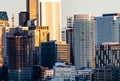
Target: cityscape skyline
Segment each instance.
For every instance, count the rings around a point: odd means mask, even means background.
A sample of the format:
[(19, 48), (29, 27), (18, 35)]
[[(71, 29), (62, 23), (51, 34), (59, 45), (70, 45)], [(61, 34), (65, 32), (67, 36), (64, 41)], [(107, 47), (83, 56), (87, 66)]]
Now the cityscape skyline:
[[(66, 20), (67, 16), (73, 16), (71, 15), (78, 13), (76, 14), (80, 13), (78, 14), (88, 13), (92, 14), (94, 16), (101, 16), (103, 12), (104, 13), (115, 13), (120, 12), (120, 8), (119, 5), (120, 1), (118, 0), (114, 1), (116, 0), (101, 0), (103, 1), (99, 0), (101, 1), (95, 0), (90, 1), (84, 0), (80, 0), (82, 1), (76, 0), (77, 1), (72, 0), (68, 1), (70, 0), (61, 0), (62, 8), (61, 7), (62, 13), (62, 28), (65, 27), (66, 27)], [(7, 11), (9, 18), (10, 26), (11, 24), (12, 20), (11, 22), (12, 14), (14, 13), (16, 20), (15, 18), (16, 23), (15, 21), (15, 26), (17, 25), (18, 27), (18, 13), (21, 11), (25, 11), (26, 9), (26, 0), (20, 0), (19, 2), (15, 0), (10, 1), (13, 3), (9, 3), (7, 2), (9, 1), (5, 0), (1, 2), (0, 5), (0, 10), (3, 11)], [(69, 5), (68, 3), (69, 1)], [(109, 1), (109, 5), (108, 3)], [(67, 9), (67, 13), (66, 11)], [(74, 3), (76, 4), (73, 4)]]

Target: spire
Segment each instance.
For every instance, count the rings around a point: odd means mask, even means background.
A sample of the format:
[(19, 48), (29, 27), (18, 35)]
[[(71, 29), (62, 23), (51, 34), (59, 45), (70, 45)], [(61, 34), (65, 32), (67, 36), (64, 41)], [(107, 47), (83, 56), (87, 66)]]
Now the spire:
[(12, 28), (14, 28), (14, 14), (12, 14), (12, 19), (11, 17), (12, 21)]

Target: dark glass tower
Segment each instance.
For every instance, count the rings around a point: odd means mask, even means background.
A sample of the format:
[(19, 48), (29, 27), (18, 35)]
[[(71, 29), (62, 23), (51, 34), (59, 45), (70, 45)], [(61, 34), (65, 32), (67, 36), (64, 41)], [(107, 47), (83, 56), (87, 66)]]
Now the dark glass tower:
[(29, 13), (27, 12), (20, 12), (19, 15), (19, 25), (22, 26), (27, 26), (27, 22), (29, 19)]

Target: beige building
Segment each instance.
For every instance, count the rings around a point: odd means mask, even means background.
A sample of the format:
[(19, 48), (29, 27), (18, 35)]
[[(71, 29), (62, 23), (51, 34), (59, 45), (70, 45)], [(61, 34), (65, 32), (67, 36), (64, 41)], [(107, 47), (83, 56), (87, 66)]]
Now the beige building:
[(49, 39), (49, 30), (48, 32), (49, 28), (46, 26), (42, 26), (44, 27), (38, 26), (37, 27), (36, 26), (34, 30), (35, 38), (35, 45), (36, 47), (40, 46), (41, 42), (47, 42)]
[(40, 26), (48, 26), (49, 28), (50, 36), (50, 40), (60, 40), (60, 36), (61, 24), (61, 1), (59, 0), (37, 0), (37, 25)]
[(8, 20), (0, 20), (0, 27), (4, 27), (7, 26), (8, 28), (9, 25)]
[(0, 11), (0, 67), (2, 67), (4, 59), (3, 61), (3, 54), (4, 56), (3, 49), (3, 45), (4, 43), (3, 38), (3, 34), (4, 36), (3, 31), (4, 27), (9, 26), (8, 19), (8, 17), (7, 12), (3, 11)]
[(36, 18), (36, 0), (27, 0), (26, 4), (27, 2), (27, 12), (29, 12), (29, 16), (30, 20), (31, 20)]

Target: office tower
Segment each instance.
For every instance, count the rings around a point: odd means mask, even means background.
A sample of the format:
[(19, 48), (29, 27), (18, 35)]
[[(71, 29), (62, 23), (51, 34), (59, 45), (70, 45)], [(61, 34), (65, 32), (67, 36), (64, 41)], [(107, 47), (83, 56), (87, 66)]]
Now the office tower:
[(119, 56), (120, 52), (120, 44), (118, 43), (103, 43), (103, 44), (96, 46), (96, 58), (95, 56), (96, 60), (96, 68), (104, 67), (107, 66), (111, 66), (109, 65), (119, 67), (120, 65), (120, 54)]
[(59, 0), (37, 0), (37, 25), (40, 26), (48, 26), (49, 27), (50, 39), (51, 40), (60, 40), (60, 36), (61, 32), (60, 29), (61, 31), (61, 1)]
[(38, 26), (34, 27), (29, 27), (29, 30), (32, 30), (34, 33), (34, 38), (35, 44), (34, 42), (35, 50), (33, 58), (34, 56), (34, 64), (38, 64), (39, 56), (39, 46), (40, 46), (42, 42), (46, 42), (49, 41), (49, 27), (47, 26)]
[(114, 31), (115, 31), (116, 35), (116, 37), (114, 37), (120, 44), (120, 17), (117, 17), (115, 24), (116, 27)]
[(9, 26), (8, 19), (8, 17), (7, 12), (3, 11), (0, 11), (0, 27), (2, 27)]
[(8, 19), (8, 17), (7, 12), (3, 11), (0, 11), (0, 66), (1, 68), (4, 62), (4, 58), (3, 60), (4, 55), (3, 50), (4, 46), (2, 45), (4, 44), (3, 41), (4, 43), (3, 38), (3, 34), (4, 36), (3, 31), (3, 27), (8, 26), (9, 26)]
[(29, 19), (29, 13), (27, 12), (20, 12), (19, 15), (19, 26), (27, 26), (27, 22)]
[(119, 36), (117, 34), (118, 30), (117, 32), (116, 21), (117, 17), (119, 17), (120, 15), (119, 13), (114, 13), (112, 14), (103, 14), (103, 16), (101, 17), (95, 17), (95, 45), (99, 45), (105, 42), (119, 42), (118, 39), (119, 41), (118, 37), (115, 36)]
[(70, 55), (70, 50), (69, 45), (64, 42), (56, 41), (50, 41), (46, 42), (42, 42), (40, 48), (40, 65), (44, 67), (53, 68), (53, 67), (55, 64), (55, 62), (59, 61), (63, 61), (67, 63), (70, 63), (70, 58), (69, 53)]
[(33, 57), (32, 52), (34, 48), (33, 43), (34, 43), (33, 36), (34, 35), (33, 32), (29, 32), (28, 30), (23, 30), (20, 28), (16, 28), (15, 27), (14, 32), (12, 36), (7, 36), (7, 48), (8, 62), (9, 76), (9, 80), (18, 81), (24, 81), (24, 80), (28, 81), (32, 81), (32, 71), (33, 61)]
[(74, 56), (73, 52), (74, 54), (73, 49), (73, 17), (67, 17), (67, 22), (66, 35), (66, 44), (67, 42), (70, 46), (70, 61), (74, 66)]
[(94, 30), (93, 17), (91, 15), (87, 14), (82, 14), (78, 15), (74, 15), (74, 45), (75, 63), (76, 69), (81, 69), (83, 67), (87, 67), (88, 65), (93, 68), (95, 67), (94, 54)]
[(36, 0), (26, 0), (26, 6), (27, 4), (26, 8), (28, 9), (26, 9), (29, 14), (29, 19), (31, 20), (36, 19)]
[(35, 47), (39, 47), (41, 44), (41, 42), (45, 42), (49, 41), (49, 27), (47, 26), (38, 26), (34, 27), (30, 27), (29, 29), (34, 31), (34, 34), (35, 38), (34, 36), (35, 43)]

